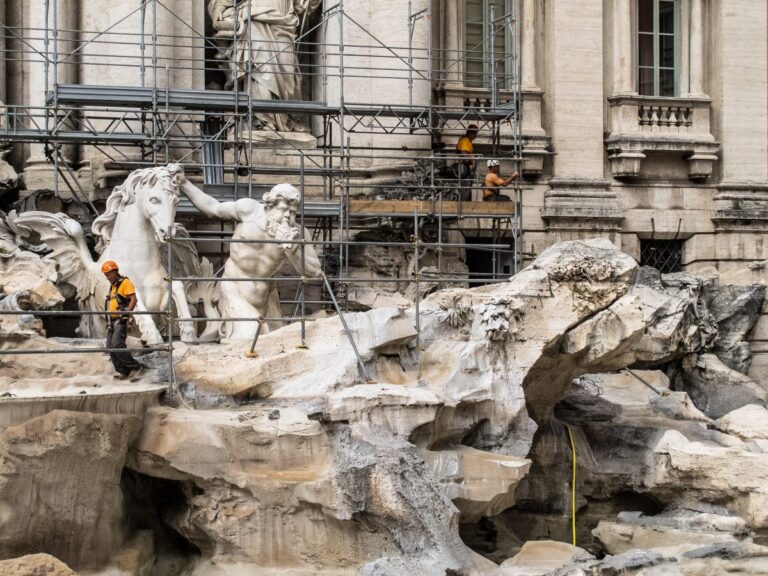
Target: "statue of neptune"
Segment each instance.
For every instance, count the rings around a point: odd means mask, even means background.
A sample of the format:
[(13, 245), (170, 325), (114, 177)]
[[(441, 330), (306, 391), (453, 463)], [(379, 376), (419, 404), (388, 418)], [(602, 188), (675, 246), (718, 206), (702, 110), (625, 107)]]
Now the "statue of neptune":
[[(282, 317), (279, 304), (276, 282), (265, 280), (277, 273), (287, 259), (297, 271), (301, 271), (301, 250), (299, 241), (302, 232), (296, 222), (296, 215), (300, 205), (299, 191), (290, 184), (279, 184), (263, 196), (263, 204), (253, 199), (247, 198), (231, 202), (220, 202), (206, 194), (182, 176), (179, 188), (201, 212), (215, 218), (237, 222), (232, 240), (268, 241), (264, 242), (233, 242), (230, 246), (230, 255), (224, 266), (223, 278), (258, 278), (252, 281), (220, 281), (219, 311), (224, 318), (243, 318)], [(227, 340), (253, 339), (257, 326), (257, 321), (228, 321), (224, 320), (222, 335)], [(321, 263), (312, 245), (306, 244), (304, 250), (304, 272), (307, 277), (318, 277), (322, 275)], [(306, 228), (303, 237), (309, 237)]]
[[(251, 65), (251, 86), (241, 86), (242, 90), (249, 91), (252, 98), (262, 100), (300, 100), (300, 73), (295, 47), (300, 20), (319, 7), (323, 0), (250, 0), (238, 3), (231, 0), (209, 0), (208, 9), (214, 27), (220, 37), (233, 37), (229, 50), (231, 82), (243, 82)], [(260, 113), (255, 116), (264, 128), (283, 131), (291, 131), (300, 128), (289, 115)]]

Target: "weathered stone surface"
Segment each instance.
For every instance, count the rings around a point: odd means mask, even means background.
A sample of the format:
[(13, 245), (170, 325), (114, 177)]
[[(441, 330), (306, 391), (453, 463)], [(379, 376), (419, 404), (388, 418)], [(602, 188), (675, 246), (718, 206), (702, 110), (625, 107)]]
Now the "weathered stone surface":
[(731, 412), (718, 419), (716, 423), (719, 429), (729, 434), (737, 436), (746, 441), (757, 439), (768, 440), (768, 411), (764, 406), (758, 405), (748, 405)]
[(714, 544), (731, 543), (743, 539), (746, 532), (745, 521), (736, 517), (717, 517), (717, 515), (688, 513), (680, 517), (668, 514), (651, 517), (646, 517), (639, 513), (632, 515), (625, 513), (619, 515), (618, 521), (601, 521), (592, 532), (608, 554), (619, 554), (635, 549), (652, 549), (662, 552), (667, 556), (674, 555), (679, 556), (685, 552)]
[(513, 456), (505, 456), (464, 446), (445, 447), (438, 451), (428, 451), (422, 453), (427, 465), (446, 497), (454, 503), (460, 511), (463, 522), (474, 522), (485, 516), (495, 516), (515, 504), (515, 489), (520, 480), (526, 475), (531, 461)]
[(215, 562), (246, 562), (265, 568), (355, 568), (366, 574), (444, 574), (447, 569), (476, 573), (493, 565), (476, 557), (464, 547), (455, 530), (457, 511), (430, 480), (416, 448), (380, 427), (357, 424), (327, 427), (309, 419), (299, 408), (274, 407), (239, 411), (185, 411), (158, 408), (150, 412), (130, 466), (143, 474), (183, 483), (188, 501), (188, 510), (174, 521), (175, 528)]
[(65, 564), (56, 558), (47, 554), (31, 554), (23, 557), (6, 560), (0, 560), (0, 574), (7, 576), (76, 576), (76, 573)]
[(123, 545), (123, 497), (120, 486), (120, 478), (129, 446), (139, 427), (139, 419), (132, 416), (54, 411), (20, 425), (6, 428), (0, 436), (0, 557), (13, 557), (32, 552), (46, 551), (76, 568), (106, 564)]
[(614, 576), (626, 574), (645, 574), (651, 568), (674, 561), (674, 557), (666, 557), (656, 551), (632, 550), (624, 553), (607, 557), (599, 561), (582, 561), (574, 566), (566, 566), (554, 572), (553, 576), (577, 575), (582, 576)]
[(749, 404), (764, 404), (768, 399), (768, 392), (760, 385), (747, 376), (728, 367), (714, 354), (696, 354), (686, 357), (683, 361), (682, 366), (684, 373), (685, 390), (690, 396), (696, 406), (711, 418), (719, 418), (725, 414)]
[[(731, 512), (745, 519), (750, 527), (757, 528), (768, 526), (768, 453), (746, 447), (740, 442), (731, 442), (725, 437), (720, 444), (708, 439), (692, 440), (678, 430), (666, 430), (652, 447), (652, 467), (645, 486), (656, 495), (666, 494), (666, 499), (682, 505), (694, 499), (707, 503), (723, 505)], [(678, 488), (682, 485), (686, 486), (685, 494), (681, 494)]]
[(564, 566), (580, 560), (591, 559), (591, 555), (581, 548), (563, 542), (545, 541), (525, 542), (518, 554), (501, 564), (502, 574), (513, 576), (537, 576), (550, 573)]
[(704, 291), (702, 299), (717, 325), (718, 331), (718, 337), (712, 351), (728, 367), (744, 374), (748, 372), (751, 360), (751, 353), (747, 337), (755, 325), (761, 313), (766, 293), (766, 286), (762, 284), (754, 284), (747, 286), (723, 286), (711, 287)]
[[(563, 243), (544, 252), (535, 264), (505, 283), (471, 290), (447, 289), (426, 298), (420, 305), (420, 350), (416, 350), (413, 310), (377, 309), (366, 313), (348, 314), (346, 319), (367, 373), (378, 384), (393, 384), (417, 387), (422, 380), (444, 406), (481, 405), (491, 412), (478, 411), (474, 419), (461, 423), (461, 430), (435, 425), (430, 443), (442, 438), (445, 430), (464, 435), (482, 420), (486, 420), (475, 448), (507, 442), (506, 454), (524, 456), (529, 447), (534, 426), (525, 409), (548, 412), (574, 376), (587, 368), (574, 364), (552, 376), (541, 373), (562, 360), (557, 353), (558, 338), (581, 321), (608, 306), (630, 289), (638, 265), (606, 240)], [(178, 365), (178, 373), (198, 398), (208, 395), (215, 397), (325, 398), (330, 392), (360, 384), (358, 362), (337, 317), (308, 323), (306, 342), (309, 350), (297, 349), (299, 326), (295, 324), (259, 337), (257, 358), (245, 359), (240, 347), (199, 347), (190, 351)], [(440, 424), (445, 417), (439, 412), (435, 420)], [(210, 365), (222, 366), (212, 373)]]
[[(279, 407), (304, 402), (303, 413), (333, 425), (324, 440), (332, 454), (337, 448), (336, 429), (378, 429), (417, 446), (426, 464), (424, 482), (459, 508), (463, 522), (498, 513), (518, 502), (560, 502), (569, 454), (530, 449), (537, 426), (546, 423), (575, 377), (594, 378), (599, 394), (575, 388), (555, 414), (577, 423), (571, 430), (580, 456), (579, 478), (590, 478), (593, 498), (609, 498), (632, 489), (651, 494), (658, 488), (660, 500), (670, 506), (681, 505), (677, 472), (664, 468), (657, 430), (679, 429), (686, 443), (706, 442), (744, 457), (739, 439), (705, 430), (710, 418), (698, 410), (684, 392), (671, 391), (665, 374), (655, 371), (595, 373), (635, 365), (666, 365), (711, 345), (716, 333), (709, 318), (697, 307), (702, 286), (709, 284), (686, 274), (634, 285), (636, 265), (604, 241), (567, 243), (551, 248), (533, 265), (506, 283), (469, 290), (443, 290), (421, 301), (419, 348), (413, 328), (413, 310), (380, 309), (345, 316), (370, 382), (363, 381), (358, 362), (338, 319), (333, 317), (307, 324), (307, 350), (296, 349), (300, 327), (292, 325), (260, 337), (255, 358), (245, 359), (241, 348), (191, 348), (177, 367), (191, 400), (200, 401), (207, 393), (212, 404), (258, 396)], [(191, 538), (211, 532), (215, 543), (203, 546), (207, 554), (222, 561), (254, 559), (241, 544), (225, 544), (245, 536), (189, 525), (181, 528)], [(725, 499), (732, 510), (741, 511), (739, 491), (721, 490), (714, 497), (703, 488), (713, 475), (702, 468), (699, 486), (688, 495), (693, 500)], [(246, 502), (249, 495), (206, 489), (207, 496), (198, 500), (203, 511), (217, 506), (223, 498)], [(156, 450), (149, 443), (138, 468), (142, 473), (180, 480), (185, 476), (148, 467)], [(558, 451), (567, 446), (567, 432), (553, 423), (539, 430)], [(374, 559), (367, 543), (357, 543), (360, 564)], [(229, 469), (192, 474), (209, 479), (227, 477)], [(538, 473), (517, 490), (529, 466), (526, 455)], [(333, 461), (323, 473), (338, 474), (338, 462)], [(303, 559), (277, 556), (272, 560), (298, 563)], [(394, 550), (391, 558), (408, 557), (402, 550)], [(553, 483), (539, 482), (540, 474), (549, 475)], [(304, 504), (289, 504), (299, 515)], [(233, 453), (233, 448), (220, 446), (222, 453)], [(243, 531), (259, 533), (256, 525)], [(189, 517), (206, 518), (202, 511)], [(211, 372), (212, 363), (223, 369)], [(216, 412), (228, 419), (232, 413)]]
[[(755, 576), (768, 574), (768, 548), (745, 541), (741, 542), (715, 544), (692, 550), (675, 557), (654, 551), (635, 550), (600, 560), (582, 561), (573, 563), (551, 573), (551, 576), (615, 576), (621, 574), (641, 576), (706, 576), (732, 574)], [(669, 551), (662, 548), (661, 552)]]
[[(347, 286), (347, 300), (352, 310), (367, 310), (373, 308), (392, 306), (407, 307), (412, 306), (416, 295), (416, 285), (384, 280), (395, 278), (411, 278), (418, 272), (421, 276), (419, 287), (420, 299), (439, 289), (454, 287), (467, 288), (467, 282), (437, 283), (429, 280), (438, 277), (438, 252), (431, 250), (421, 250), (417, 260), (413, 247), (408, 245), (414, 232), (412, 228), (400, 228), (401, 224), (396, 222), (391, 227), (383, 226), (379, 229), (362, 231), (354, 236), (355, 241), (404, 244), (399, 246), (389, 246), (365, 244), (349, 246), (349, 276), (358, 279)], [(443, 277), (465, 278), (470, 270), (465, 263), (464, 249), (445, 245), (442, 249), (441, 268)], [(443, 230), (442, 242), (458, 244), (465, 241), (460, 232)], [(421, 241), (437, 242), (437, 229), (420, 228)], [(413, 199), (413, 190), (406, 192), (408, 199)]]
[(668, 378), (663, 372), (652, 370), (626, 370), (616, 373), (584, 374), (575, 384), (558, 407), (557, 415), (567, 420), (575, 419), (592, 420), (649, 417), (706, 422), (711, 420), (695, 407), (685, 392), (671, 392)]
[[(706, 352), (718, 344), (716, 324), (701, 299), (714, 280), (684, 274), (636, 279), (637, 263), (604, 240), (557, 244), (509, 282), (474, 289), (452, 288), (430, 294), (420, 302), (417, 333), (414, 308), (379, 308), (345, 315), (349, 335), (338, 317), (319, 317), (306, 325), (306, 349), (299, 348), (301, 327), (295, 324), (261, 335), (252, 358), (243, 344), (178, 346), (176, 374), (187, 402), (201, 410), (152, 408), (129, 460), (130, 476), (165, 488), (175, 503), (160, 519), (202, 556), (194, 574), (359, 574), (375, 576), (517, 573), (534, 574), (571, 569), (591, 574), (638, 573), (665, 566), (691, 549), (742, 542), (742, 530), (768, 527), (768, 440), (765, 436), (765, 410), (757, 405), (728, 416), (724, 412), (760, 401), (741, 392), (759, 393), (759, 387)], [(601, 561), (570, 556), (539, 563), (533, 546), (501, 570), (466, 547), (459, 535), (458, 524), (491, 524), (511, 540), (504, 558), (526, 538), (570, 538), (571, 438), (578, 458), (576, 491), (580, 543), (594, 527), (606, 551), (617, 555)], [(102, 547), (134, 572), (153, 560), (152, 546), (123, 547), (129, 535), (122, 534)], [(98, 376), (99, 366), (81, 369), (64, 357), (62, 382)], [(720, 372), (692, 364), (694, 358), (709, 360)], [(619, 515), (619, 511), (636, 509), (654, 517)], [(700, 383), (696, 405), (685, 391)], [(735, 385), (714, 375), (723, 373), (742, 379)], [(681, 509), (696, 510), (695, 514), (662, 512)], [(31, 336), (37, 346), (53, 342)]]

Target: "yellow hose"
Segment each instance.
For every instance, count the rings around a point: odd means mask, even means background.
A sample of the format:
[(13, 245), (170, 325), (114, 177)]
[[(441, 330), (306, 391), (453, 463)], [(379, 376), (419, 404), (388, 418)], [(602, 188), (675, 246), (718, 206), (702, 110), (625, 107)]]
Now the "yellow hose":
[(572, 492), (571, 496), (572, 528), (572, 545), (576, 547), (576, 485), (577, 463), (577, 455), (571, 430), (569, 426), (565, 425), (568, 432), (572, 454)]

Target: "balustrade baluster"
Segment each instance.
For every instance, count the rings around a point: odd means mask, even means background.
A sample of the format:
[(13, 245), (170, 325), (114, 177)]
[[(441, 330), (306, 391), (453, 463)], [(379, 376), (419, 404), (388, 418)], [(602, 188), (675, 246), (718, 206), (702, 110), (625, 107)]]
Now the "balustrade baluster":
[(678, 127), (679, 125), (678, 116), (680, 108), (676, 107), (669, 107), (669, 126), (674, 127)]
[(659, 116), (660, 108), (658, 107), (653, 106), (651, 109), (650, 125), (653, 126), (658, 126), (659, 124)]

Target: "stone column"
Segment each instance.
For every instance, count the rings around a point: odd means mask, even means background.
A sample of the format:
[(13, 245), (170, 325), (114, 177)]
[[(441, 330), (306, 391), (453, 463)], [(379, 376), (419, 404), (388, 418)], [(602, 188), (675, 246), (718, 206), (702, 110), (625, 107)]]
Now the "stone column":
[[(8, 56), (5, 52), (5, 37), (7, 33), (5, 30), (0, 30), (0, 103), (5, 103), (7, 100), (6, 88), (7, 82), (5, 61)], [(0, 21), (4, 26), (6, 23), (5, 6), (5, 0), (0, 0)]]
[(604, 109), (606, 104), (604, 90), (603, 3), (590, 0), (555, 0), (548, 3), (550, 61), (548, 86), (552, 96), (549, 100), (550, 109), (551, 133), (556, 154), (553, 164), (554, 176), (545, 195), (542, 216), (547, 225), (549, 243), (565, 239), (599, 235), (607, 236), (619, 244), (618, 225), (623, 216), (616, 195), (608, 189), (609, 182), (604, 179)]
[[(714, 253), (715, 260), (727, 261), (760, 260), (768, 258), (768, 143), (766, 136), (768, 129), (768, 38), (766, 26), (768, 19), (768, 8), (765, 2), (753, 2), (747, 0), (712, 3), (716, 39), (713, 44), (720, 47), (720, 54), (716, 54), (717, 67), (712, 87), (714, 100), (720, 111), (715, 136), (722, 143), (721, 180), (715, 199), (714, 220), (717, 232)], [(720, 262), (721, 268), (728, 264)]]
[(690, 81), (689, 96), (696, 97), (705, 97), (707, 96), (704, 90), (704, 49), (703, 28), (704, 24), (703, 15), (703, 0), (691, 0), (690, 9), (689, 56), (689, 77)]
[(460, 18), (459, 9), (460, 2), (455, 1), (442, 2), (441, 10), (445, 12), (443, 21), (445, 26), (445, 49), (442, 67), (444, 71), (445, 78), (444, 79), (446, 83), (461, 83), (463, 78), (463, 60), (461, 56), (463, 48), (463, 17)]
[(520, 28), (520, 42), (522, 75), (521, 79), (522, 97), (522, 130), (524, 138), (522, 173), (526, 179), (535, 179), (543, 173), (545, 159), (548, 155), (547, 149), (549, 144), (549, 139), (542, 125), (543, 93), (537, 79), (537, 12), (541, 4), (536, 0), (521, 0), (522, 18)]
[[(57, 51), (59, 60), (63, 59), (62, 55), (71, 51), (71, 32), (63, 32), (75, 29), (78, 2), (74, 0), (51, 0), (47, 17), (42, 3), (25, 4), (23, 16), (26, 28), (30, 30), (27, 34), (31, 37), (30, 49), (34, 51), (26, 62), (26, 67), (24, 75), (26, 102), (36, 110), (31, 111), (40, 127), (46, 126), (44, 110), (47, 92), (52, 90), (55, 82), (66, 83), (74, 81), (76, 70), (72, 65), (63, 64), (57, 65), (57, 78), (54, 78), (54, 66), (50, 63), (46, 85), (45, 60), (46, 55), (45, 37), (47, 33), (49, 41), (47, 58), (53, 60), (54, 42), (57, 42)], [(69, 194), (66, 183), (55, 173), (54, 165), (46, 159), (44, 145), (31, 143), (24, 171), (25, 184), (28, 191), (43, 189), (55, 189), (58, 181), (59, 192), (65, 197)], [(73, 151), (71, 146), (62, 148), (63, 162), (71, 162)], [(58, 40), (54, 40), (54, 27), (60, 30)], [(54, 1), (56, 5), (56, 23), (54, 23)]]
[[(0, 196), (6, 191), (16, 187), (17, 175), (11, 166), (4, 160), (11, 148), (5, 144), (0, 142)], [(4, 111), (3, 106), (7, 99), (6, 87), (8, 80), (6, 73), (5, 59), (7, 58), (5, 51), (5, 31), (0, 29), (0, 134), (5, 128)], [(5, 7), (5, 0), (0, 0), (0, 23), (6, 24)]]
[(630, 0), (614, 0), (613, 5), (613, 95), (631, 95), (636, 94), (636, 89), (634, 79), (633, 36)]
[(523, 91), (540, 89), (536, 77), (536, 28), (535, 24), (536, 4), (535, 0), (523, 0), (522, 5), (522, 25), (520, 29), (521, 37), (522, 76), (521, 78)]

